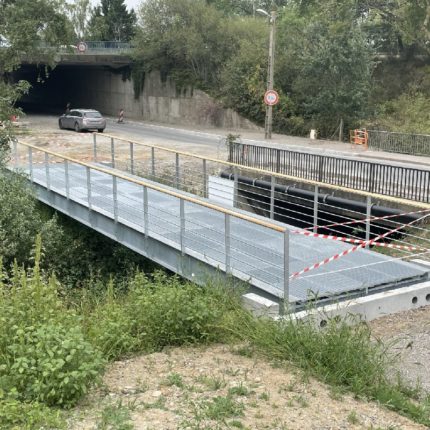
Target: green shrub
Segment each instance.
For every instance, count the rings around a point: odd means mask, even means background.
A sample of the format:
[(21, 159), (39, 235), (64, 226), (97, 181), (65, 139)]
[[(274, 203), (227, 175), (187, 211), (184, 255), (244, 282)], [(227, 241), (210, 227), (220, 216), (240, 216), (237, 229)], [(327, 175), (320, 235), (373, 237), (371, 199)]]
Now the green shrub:
[(38, 402), (28, 403), (24, 403), (12, 398), (10, 399), (0, 399), (0, 428), (3, 430), (59, 430), (66, 429), (66, 424), (61, 415), (60, 411), (48, 407)]
[(139, 341), (141, 348), (145, 350), (158, 350), (167, 345), (178, 345), (209, 342), (220, 340), (220, 334), (217, 328), (224, 315), (229, 309), (230, 304), (225, 289), (224, 294), (220, 295), (220, 290), (215, 287), (209, 286), (202, 288), (190, 283), (181, 283), (177, 277), (169, 277), (160, 272), (155, 277), (151, 284), (143, 277), (136, 277), (128, 301), (128, 311), (135, 321), (135, 330), (134, 334)]
[(87, 330), (93, 344), (103, 351), (107, 358), (113, 359), (127, 353), (142, 351), (150, 352), (159, 350), (167, 345), (174, 346), (178, 345), (211, 342), (221, 340), (222, 334), (218, 329), (222, 319), (234, 305), (237, 298), (228, 294), (227, 290), (209, 286), (204, 289), (190, 283), (183, 283), (177, 278), (158, 272), (151, 280), (141, 273), (137, 274), (129, 283), (129, 292), (120, 297), (113, 297), (113, 285), (109, 288), (103, 302), (97, 304), (87, 316)]
[(111, 281), (108, 288), (103, 302), (96, 305), (92, 311), (89, 320), (88, 335), (92, 342), (103, 354), (105, 358), (111, 360), (133, 351), (137, 351), (137, 339), (132, 335), (135, 322), (132, 315), (129, 315), (127, 307), (124, 298), (116, 297), (114, 293), (113, 284)]
[(3, 361), (0, 367), (0, 377), (1, 385), (7, 390), (16, 389), (19, 394), (19, 399), (27, 401), (37, 400), (51, 406), (59, 406), (68, 407), (73, 405), (81, 396), (87, 392), (88, 387), (97, 377), (102, 367), (103, 362), (90, 343), (85, 340), (80, 327), (68, 327), (53, 322), (38, 325), (34, 327), (27, 327), (24, 331), (20, 329), (11, 333), (10, 344), (4, 352), (7, 359)]
[(73, 405), (96, 379), (103, 366), (103, 361), (100, 355), (84, 337), (80, 318), (73, 312), (65, 307), (58, 296), (56, 279), (52, 277), (48, 282), (42, 279), (39, 268), (40, 256), (40, 237), (36, 248), (34, 269), (28, 274), (22, 269), (15, 266), (12, 276), (9, 280), (4, 276), (0, 278), (0, 387), (4, 392), (16, 391), (18, 400), (33, 401), (40, 401), (50, 405), (60, 405), (66, 407)]

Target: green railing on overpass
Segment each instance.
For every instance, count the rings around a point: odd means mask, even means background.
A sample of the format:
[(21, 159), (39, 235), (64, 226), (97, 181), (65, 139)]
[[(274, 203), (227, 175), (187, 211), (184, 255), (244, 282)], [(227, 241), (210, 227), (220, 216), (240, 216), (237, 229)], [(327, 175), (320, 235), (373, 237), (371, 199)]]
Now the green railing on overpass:
[[(82, 55), (113, 54), (126, 54), (130, 53), (132, 49), (132, 45), (128, 42), (108, 41), (81, 41), (68, 44), (60, 47), (59, 50), (62, 54), (78, 55)], [(40, 47), (43, 48), (52, 49), (52, 47), (45, 45), (41, 44)]]

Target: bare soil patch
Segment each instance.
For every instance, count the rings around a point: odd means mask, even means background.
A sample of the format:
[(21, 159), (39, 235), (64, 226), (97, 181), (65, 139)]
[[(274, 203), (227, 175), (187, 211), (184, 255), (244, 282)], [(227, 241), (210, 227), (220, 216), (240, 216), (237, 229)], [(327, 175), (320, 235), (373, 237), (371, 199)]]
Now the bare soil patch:
[(279, 367), (261, 359), (242, 356), (225, 346), (220, 345), (203, 348), (177, 348), (113, 363), (104, 376), (102, 389), (95, 390), (81, 404), (70, 419), (70, 428), (74, 430), (87, 430), (100, 428), (106, 408), (118, 407), (129, 410), (131, 428), (140, 429), (271, 429), (421, 429), (425, 428), (376, 404), (355, 399), (350, 395), (337, 392), (312, 379), (306, 378), (301, 372), (291, 368)]

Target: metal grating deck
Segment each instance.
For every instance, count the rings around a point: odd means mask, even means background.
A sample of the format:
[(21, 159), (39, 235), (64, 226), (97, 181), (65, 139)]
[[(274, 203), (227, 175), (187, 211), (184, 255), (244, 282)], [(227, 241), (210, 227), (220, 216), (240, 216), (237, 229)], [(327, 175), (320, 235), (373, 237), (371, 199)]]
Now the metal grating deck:
[[(290, 281), (290, 301), (305, 301), (311, 292), (321, 298), (343, 295), (347, 293), (426, 278), (428, 272), (422, 267), (401, 261), (391, 261), (388, 257), (369, 250), (361, 249), (307, 274), (303, 277)], [(239, 219), (231, 217), (231, 266), (233, 275), (276, 297), (283, 298), (283, 235), (273, 230)], [(222, 213), (185, 201), (185, 228), (184, 241), (186, 253), (209, 265), (225, 270), (225, 242), (224, 231), (225, 221)], [(179, 199), (148, 188), (148, 215), (147, 224), (149, 236), (179, 250), (181, 228)], [(351, 247), (345, 243), (291, 234), (290, 245), (289, 272), (293, 273)], [(140, 232), (144, 231), (143, 187), (125, 180), (117, 179), (118, 221)], [(114, 219), (113, 181), (110, 175), (91, 169), (91, 210)], [(87, 172), (85, 167), (69, 163), (69, 198), (88, 208)], [(50, 190), (61, 195), (66, 196), (65, 164), (49, 164)], [(46, 166), (33, 166), (33, 181), (46, 188)]]

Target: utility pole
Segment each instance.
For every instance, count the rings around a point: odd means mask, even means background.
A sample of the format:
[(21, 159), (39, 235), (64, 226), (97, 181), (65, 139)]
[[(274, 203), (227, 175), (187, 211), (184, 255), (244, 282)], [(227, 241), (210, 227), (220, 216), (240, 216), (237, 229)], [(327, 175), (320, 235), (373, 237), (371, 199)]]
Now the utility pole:
[[(276, 11), (271, 11), (270, 22), (269, 54), (268, 65), (268, 75), (267, 90), (273, 90), (274, 82), (274, 64), (275, 42), (275, 31)], [(273, 105), (267, 105), (266, 110), (265, 133), (265, 139), (271, 139), (272, 135), (273, 109)]]

